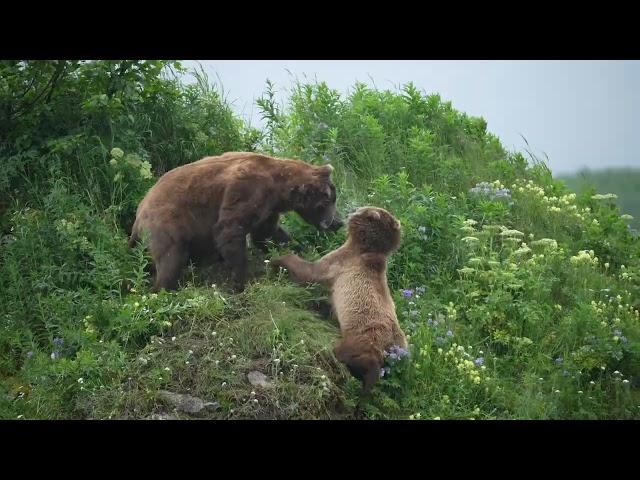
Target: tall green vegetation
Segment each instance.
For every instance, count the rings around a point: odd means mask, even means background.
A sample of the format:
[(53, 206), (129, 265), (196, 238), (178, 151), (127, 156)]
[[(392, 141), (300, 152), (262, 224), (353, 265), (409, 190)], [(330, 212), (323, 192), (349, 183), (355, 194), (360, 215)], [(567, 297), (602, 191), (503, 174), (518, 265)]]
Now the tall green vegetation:
[[(231, 150), (255, 150), (334, 165), (341, 210), (368, 203), (389, 209), (403, 224), (403, 247), (390, 258), (388, 276), (401, 324), (411, 339), (410, 357), (390, 363), (365, 410), (367, 418), (638, 418), (639, 336), (638, 244), (611, 198), (589, 191), (574, 194), (541, 163), (528, 164), (522, 154), (507, 152), (481, 119), (466, 116), (436, 95), (425, 95), (409, 83), (398, 92), (380, 91), (359, 84), (345, 97), (322, 83), (296, 83), (285, 105), (277, 105), (271, 83), (258, 103), (267, 122), (264, 132), (245, 127), (200, 71), (194, 84), (183, 85), (178, 61), (0, 62), (0, 159), (5, 167), (0, 174), (0, 386), (0, 416), (8, 418), (146, 418), (169, 411), (157, 392), (166, 389), (217, 400), (221, 408), (203, 414), (215, 418), (351, 418), (360, 386), (333, 357), (330, 350), (340, 332), (334, 321), (319, 318), (311, 308), (328, 293), (319, 287), (297, 287), (254, 255), (260, 276), (243, 294), (229, 295), (222, 284), (213, 286), (207, 271), (191, 268), (185, 273), (179, 293), (149, 294), (146, 251), (127, 248), (126, 239), (138, 202), (161, 173), (183, 163)], [(344, 241), (344, 232), (321, 234), (291, 213), (284, 220), (310, 260), (330, 251)], [(256, 369), (269, 376), (269, 387), (251, 386), (245, 374)]]

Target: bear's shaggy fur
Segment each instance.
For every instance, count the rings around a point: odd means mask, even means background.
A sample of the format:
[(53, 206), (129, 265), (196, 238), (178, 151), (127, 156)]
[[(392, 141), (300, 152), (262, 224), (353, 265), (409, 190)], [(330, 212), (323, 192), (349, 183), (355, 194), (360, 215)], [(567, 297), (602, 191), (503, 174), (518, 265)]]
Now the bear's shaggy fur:
[(378, 379), (384, 362), (384, 351), (395, 345), (407, 349), (407, 340), (396, 318), (395, 307), (387, 283), (386, 275), (387, 257), (400, 246), (401, 228), (399, 221), (384, 209), (373, 207), (362, 207), (348, 218), (348, 238), (342, 246), (315, 262), (308, 262), (293, 254), (273, 260), (273, 265), (285, 267), (295, 281), (302, 283), (319, 282), (331, 287), (331, 304), (341, 326), (342, 340), (334, 349), (336, 357), (347, 366), (352, 374), (363, 382), (364, 392), (368, 392)]
[(253, 242), (264, 250), (267, 239), (286, 244), (290, 237), (279, 224), (280, 214), (294, 210), (306, 221), (323, 230), (337, 230), (342, 224), (336, 209), (336, 192), (330, 177), (333, 169), (330, 165), (316, 166), (294, 159), (279, 159), (255, 153), (230, 152), (217, 157), (207, 157), (195, 162), (178, 167), (164, 174), (149, 191), (139, 205), (129, 243), (131, 247), (148, 233), (150, 251), (155, 269), (154, 290), (175, 289), (181, 272), (189, 259), (216, 254), (229, 264), (233, 272), (235, 290), (243, 290), (247, 274), (246, 235), (250, 234)]

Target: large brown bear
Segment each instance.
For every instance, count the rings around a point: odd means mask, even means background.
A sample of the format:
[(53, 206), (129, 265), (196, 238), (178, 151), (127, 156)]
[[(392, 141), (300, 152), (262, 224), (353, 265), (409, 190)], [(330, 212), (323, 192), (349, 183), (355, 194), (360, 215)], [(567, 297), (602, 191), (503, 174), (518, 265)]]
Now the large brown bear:
[(336, 357), (347, 366), (352, 374), (363, 382), (363, 392), (368, 392), (378, 379), (384, 364), (385, 352), (395, 346), (403, 349), (407, 347), (406, 337), (399, 325), (386, 277), (387, 257), (400, 246), (401, 227), (399, 221), (384, 209), (373, 207), (362, 207), (348, 218), (348, 238), (342, 246), (315, 262), (308, 262), (293, 254), (275, 259), (272, 265), (286, 267), (293, 280), (302, 283), (319, 282), (331, 287), (331, 304), (341, 326), (342, 340), (334, 349)]
[(323, 230), (337, 230), (343, 224), (336, 210), (336, 191), (330, 177), (333, 169), (330, 165), (314, 166), (298, 160), (278, 159), (256, 153), (230, 152), (217, 157), (207, 157), (195, 162), (178, 167), (164, 174), (149, 191), (139, 205), (129, 242), (132, 247), (147, 232), (149, 236), (149, 246), (155, 269), (154, 291), (175, 289), (181, 272), (191, 258), (215, 252), (231, 266), (234, 276), (234, 290), (243, 290), (247, 277), (246, 235), (250, 234), (253, 242), (264, 250), (266, 241), (270, 239), (282, 243), (289, 241), (289, 234), (278, 224), (280, 214), (294, 210), (306, 221)]

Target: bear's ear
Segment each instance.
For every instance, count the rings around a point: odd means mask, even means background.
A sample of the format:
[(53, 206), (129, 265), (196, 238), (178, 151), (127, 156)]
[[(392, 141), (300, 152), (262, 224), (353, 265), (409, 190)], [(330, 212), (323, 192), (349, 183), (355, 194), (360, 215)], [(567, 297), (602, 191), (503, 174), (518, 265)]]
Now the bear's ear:
[(328, 164), (316, 168), (314, 172), (315, 175), (321, 178), (325, 179), (329, 179), (334, 169), (333, 165)]
[(376, 220), (379, 220), (381, 216), (379, 212), (377, 210), (373, 209), (369, 209), (367, 212), (367, 216)]

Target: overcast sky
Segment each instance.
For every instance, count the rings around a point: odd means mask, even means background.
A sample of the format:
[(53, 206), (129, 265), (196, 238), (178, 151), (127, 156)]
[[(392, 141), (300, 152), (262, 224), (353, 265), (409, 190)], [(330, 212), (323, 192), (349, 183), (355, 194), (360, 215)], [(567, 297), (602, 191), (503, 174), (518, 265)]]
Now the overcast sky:
[[(525, 146), (520, 134), (526, 138), (536, 154), (547, 153), (552, 171), (557, 174), (572, 172), (582, 167), (597, 168), (640, 165), (640, 61), (366, 61), (205, 60), (201, 62), (213, 83), (221, 82), (228, 100), (232, 102), (237, 113), (251, 121), (254, 126), (262, 126), (255, 100), (264, 93), (266, 78), (270, 79), (285, 98), (293, 80), (291, 75), (326, 81), (330, 87), (346, 93), (357, 80), (379, 88), (395, 90), (398, 85), (413, 81), (418, 88), (428, 93), (439, 93), (444, 101), (452, 101), (454, 108), (474, 116), (481, 116), (487, 121), (489, 131), (498, 136), (508, 150), (522, 150)], [(184, 61), (189, 68), (197, 64), (193, 61)]]

